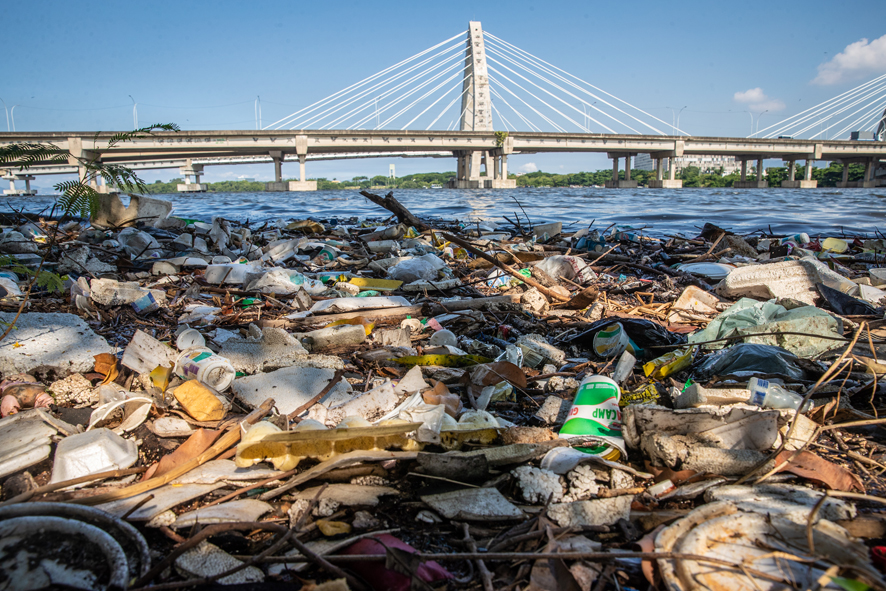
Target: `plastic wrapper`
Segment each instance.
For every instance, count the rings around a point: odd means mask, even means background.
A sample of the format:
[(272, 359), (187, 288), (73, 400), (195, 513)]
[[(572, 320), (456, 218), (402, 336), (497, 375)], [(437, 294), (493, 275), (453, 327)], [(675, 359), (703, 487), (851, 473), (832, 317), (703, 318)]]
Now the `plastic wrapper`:
[(676, 373), (690, 366), (696, 347), (690, 346), (684, 348), (675, 350), (644, 364), (643, 369), (646, 376), (654, 380), (661, 380), (668, 376)]

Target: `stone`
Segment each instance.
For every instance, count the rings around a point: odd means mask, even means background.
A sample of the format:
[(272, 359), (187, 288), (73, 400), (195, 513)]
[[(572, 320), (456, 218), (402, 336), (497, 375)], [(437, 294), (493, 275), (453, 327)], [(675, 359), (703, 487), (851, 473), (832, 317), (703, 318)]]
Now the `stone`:
[[(218, 547), (206, 541), (202, 541), (199, 545), (179, 556), (175, 561), (176, 569), (183, 573), (186, 579), (210, 577), (235, 568), (243, 563)], [(233, 585), (255, 583), (260, 583), (264, 581), (264, 574), (260, 569), (254, 566), (249, 566), (235, 573), (222, 578), (217, 581), (220, 585)]]
[(52, 383), (48, 388), (48, 390), (58, 404), (72, 404), (76, 405), (91, 404), (98, 402), (98, 396), (97, 389), (93, 389), (91, 382), (84, 377), (78, 372), (67, 377)]
[(78, 275), (82, 274), (86, 271), (94, 275), (117, 272), (117, 266), (106, 263), (91, 255), (89, 247), (84, 245), (80, 248), (71, 250), (63, 254), (60, 259), (59, 264), (56, 270), (58, 274), (64, 274), (73, 273)]
[(422, 496), (421, 500), (448, 519), (455, 520), (484, 521), (503, 521), (521, 519), (525, 517), (523, 512), (509, 501), (495, 488), (475, 488), (458, 490), (445, 493)]
[(548, 308), (549, 303), (545, 296), (539, 292), (535, 287), (521, 294), (520, 302), (527, 310), (534, 314), (541, 314)]
[(562, 527), (578, 527), (596, 525), (613, 525), (620, 519), (628, 519), (630, 515), (630, 506), (634, 499), (634, 495), (624, 495), (615, 497), (568, 503), (559, 503), (550, 505), (548, 509), (548, 516)]
[[(94, 333), (82, 319), (75, 315), (62, 313), (23, 313), (16, 322), (13, 330), (0, 343), (0, 374), (28, 373), (35, 370), (44, 372), (51, 371), (62, 375), (91, 372), (94, 367), (94, 356), (103, 353), (113, 354), (114, 351), (102, 337)], [(15, 313), (0, 313), (0, 323), (12, 323)]]
[(555, 396), (548, 396), (542, 405), (536, 413), (536, 417), (548, 424), (560, 424), (565, 422), (572, 404), (571, 402)]
[(226, 413), (225, 405), (216, 392), (195, 379), (191, 379), (174, 389), (173, 395), (185, 411), (197, 421), (215, 421), (223, 419)]
[(38, 252), (38, 245), (31, 240), (25, 237), (22, 233), (15, 231), (11, 231), (0, 234), (0, 252), (11, 254), (32, 254)]

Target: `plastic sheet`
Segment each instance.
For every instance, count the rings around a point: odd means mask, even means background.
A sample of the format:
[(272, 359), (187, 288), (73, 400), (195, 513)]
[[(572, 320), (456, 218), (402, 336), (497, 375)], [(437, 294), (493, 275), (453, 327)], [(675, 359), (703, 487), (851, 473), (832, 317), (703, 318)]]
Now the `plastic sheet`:
[(741, 343), (708, 356), (696, 367), (693, 373), (693, 379), (700, 381), (708, 380), (716, 375), (729, 375), (748, 376), (758, 374), (776, 374), (795, 379), (808, 379), (807, 371), (800, 367), (797, 357), (785, 349), (776, 346), (745, 343)]

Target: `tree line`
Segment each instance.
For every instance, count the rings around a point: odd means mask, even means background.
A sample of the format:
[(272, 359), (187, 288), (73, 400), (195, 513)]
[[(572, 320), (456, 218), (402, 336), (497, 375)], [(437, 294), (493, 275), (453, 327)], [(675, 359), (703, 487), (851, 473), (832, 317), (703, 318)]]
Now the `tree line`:
[[(371, 176), (358, 176), (347, 180), (316, 178), (319, 190), (426, 189), (434, 185), (446, 186), (447, 182), (456, 175), (455, 171), (420, 173), (392, 178), (381, 175)], [(612, 178), (612, 169), (564, 174), (557, 174), (540, 171), (519, 175), (510, 174), (509, 178), (516, 179), (518, 187), (550, 187), (554, 188), (603, 186), (606, 181)], [(739, 171), (723, 175), (722, 169), (702, 171), (699, 167), (690, 166), (681, 170), (675, 178), (682, 180), (684, 187), (732, 187), (740, 177)], [(265, 182), (239, 180), (206, 183), (208, 192), (264, 192)], [(842, 180), (843, 165), (832, 163), (826, 168), (812, 168), (812, 179), (818, 181), (819, 187), (833, 187)], [(147, 186), (147, 194), (177, 193), (177, 184), (184, 182), (179, 177), (168, 182), (157, 181)], [(770, 167), (765, 169), (765, 178), (771, 187), (776, 187), (790, 176), (788, 167)], [(631, 170), (631, 178), (643, 187), (656, 178), (655, 171)], [(849, 181), (861, 181), (864, 174), (864, 164), (849, 164)], [(795, 173), (795, 179), (804, 179), (805, 167), (797, 163)], [(747, 179), (756, 179), (756, 167), (749, 167)], [(624, 170), (619, 172), (619, 179), (624, 179)]]

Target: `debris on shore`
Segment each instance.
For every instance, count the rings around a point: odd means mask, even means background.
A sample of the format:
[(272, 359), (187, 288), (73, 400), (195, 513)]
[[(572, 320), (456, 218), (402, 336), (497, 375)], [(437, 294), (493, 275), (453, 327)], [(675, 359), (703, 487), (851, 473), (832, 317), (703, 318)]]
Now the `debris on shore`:
[[(305, 590), (512, 589), (528, 590), (886, 588), (886, 518), (884, 504), (886, 373), (886, 241), (878, 236), (736, 234), (708, 222), (693, 236), (648, 234), (642, 227), (567, 227), (515, 215), (502, 223), (418, 219), (392, 196), (364, 195), (394, 215), (386, 219), (291, 219), (257, 225), (216, 218), (209, 222), (172, 217), (169, 203), (141, 196), (127, 209), (112, 194), (92, 221), (47, 219), (15, 213), (0, 217), (0, 419), (0, 581), (17, 581), (12, 588), (171, 589), (211, 585), (269, 585), (276, 581)], [(33, 279), (37, 270), (54, 274), (62, 290)]]

